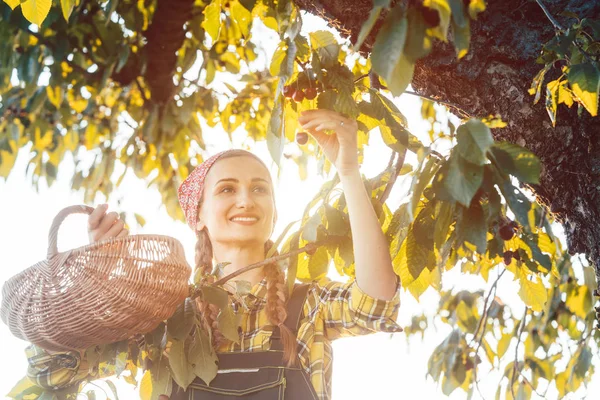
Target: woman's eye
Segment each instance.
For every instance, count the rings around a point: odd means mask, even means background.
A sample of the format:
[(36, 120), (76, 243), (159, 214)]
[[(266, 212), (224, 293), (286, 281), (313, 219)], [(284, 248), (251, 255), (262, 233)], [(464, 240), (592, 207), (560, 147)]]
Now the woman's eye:
[(258, 188), (258, 191), (265, 192), (267, 192), (267, 189), (261, 186), (258, 186), (254, 188), (255, 192)]
[(233, 191), (233, 188), (229, 187), (225, 187), (221, 189), (221, 192), (226, 192)]

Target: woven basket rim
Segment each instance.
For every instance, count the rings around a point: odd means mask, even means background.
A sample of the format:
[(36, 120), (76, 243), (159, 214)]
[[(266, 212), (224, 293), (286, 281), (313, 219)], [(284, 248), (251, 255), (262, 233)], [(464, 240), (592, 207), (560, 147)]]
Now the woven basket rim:
[(102, 247), (108, 243), (133, 241), (141, 239), (149, 240), (149, 239), (162, 241), (165, 242), (172, 242), (183, 251), (184, 250), (183, 245), (179, 240), (173, 237), (167, 235), (145, 234), (138, 234), (134, 235), (129, 235), (121, 237), (116, 237), (104, 239), (103, 240), (73, 248), (68, 250), (60, 251), (54, 257), (61, 255), (91, 250)]

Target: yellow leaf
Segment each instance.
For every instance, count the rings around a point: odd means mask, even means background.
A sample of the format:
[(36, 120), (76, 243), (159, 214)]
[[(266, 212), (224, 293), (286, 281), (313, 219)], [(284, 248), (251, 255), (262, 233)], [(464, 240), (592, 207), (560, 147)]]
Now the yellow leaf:
[(61, 87), (57, 86), (53, 88), (47, 85), (46, 90), (49, 100), (57, 109), (61, 107), (60, 106), (62, 102), (63, 96), (63, 92)]
[[(418, 278), (411, 283), (405, 287), (413, 296), (417, 301), (419, 298), (430, 286), (435, 288), (437, 287), (439, 288), (441, 284), (441, 278), (440, 269), (436, 267), (433, 271), (429, 271), (426, 267), (421, 273)], [(410, 272), (407, 274), (410, 275)]]
[(517, 272), (520, 284), (519, 296), (527, 306), (531, 307), (533, 311), (541, 312), (543, 307), (547, 300), (547, 290), (537, 275), (531, 275), (533, 280), (529, 280), (527, 274), (524, 270), (524, 268), (518, 268)]
[(20, 394), (26, 390), (32, 388), (36, 386), (27, 376), (25, 376), (16, 384), (6, 396), (10, 398), (15, 398)]
[(273, 55), (269, 70), (272, 76), (278, 76), (281, 71), (281, 67), (282, 63), (286, 60), (287, 56), (287, 49), (288, 47), (285, 41), (281, 41)]
[(450, 6), (448, 0), (424, 0), (423, 5), (438, 11), (440, 19), (439, 25), (431, 29), (431, 33), (436, 37), (443, 41), (447, 41), (447, 34), (450, 22), (450, 17), (451, 13)]
[(35, 135), (34, 148), (40, 150), (47, 149), (45, 148), (49, 147), (52, 142), (52, 131), (49, 130), (45, 132), (43, 136), (42, 136), (40, 127), (36, 127), (35, 130)]
[(513, 336), (512, 334), (508, 333), (504, 333), (501, 338), (498, 342), (497, 351), (498, 358), (501, 359), (502, 357), (506, 352)]
[(17, 145), (13, 140), (9, 140), (9, 145), (12, 149), (12, 153), (8, 151), (4, 150), (0, 150), (0, 177), (7, 178), (11, 171), (13, 167), (17, 157), (18, 152), (17, 151)]
[(206, 32), (209, 34), (213, 41), (217, 41), (220, 32), (221, 24), (221, 0), (213, 0), (209, 5), (205, 7), (204, 12), (205, 17), (202, 23), (202, 26)]
[(567, 306), (574, 314), (583, 319), (585, 319), (587, 315), (592, 308), (592, 294), (588, 286), (579, 286), (578, 288), (574, 288), (572, 291), (568, 293), (566, 303)]
[(60, 0), (62, 12), (64, 17), (66, 21), (68, 21), (74, 7), (79, 1), (77, 0)]
[[(79, 95), (75, 95), (73, 91), (72, 90), (67, 92), (67, 99), (71, 108), (76, 112), (79, 113), (83, 112), (86, 108), (88, 104), (88, 100), (84, 98)], [(32, 0), (27, 0), (30, 1)]]
[(4, 0), (4, 2), (10, 6), (13, 10), (20, 4), (20, 0)]
[(64, 137), (64, 143), (66, 150), (71, 151), (73, 151), (72, 152), (76, 150), (79, 143), (79, 139), (78, 134), (73, 130), (71, 130), (67, 132), (67, 133)]
[(140, 385), (140, 390), (139, 392), (140, 396), (140, 400), (150, 400), (152, 396), (152, 379), (151, 375), (150, 370), (146, 370), (141, 380)]
[(21, 4), (22, 12), (24, 17), (30, 22), (40, 26), (46, 18), (48, 14), (52, 4), (52, 0), (27, 0)]

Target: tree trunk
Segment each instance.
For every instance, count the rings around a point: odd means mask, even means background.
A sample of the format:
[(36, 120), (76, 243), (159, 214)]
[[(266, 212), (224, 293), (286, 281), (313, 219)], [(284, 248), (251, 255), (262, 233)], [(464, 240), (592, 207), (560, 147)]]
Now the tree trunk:
[[(595, 266), (600, 281), (600, 143), (600, 119), (591, 117), (585, 110), (578, 118), (576, 105), (570, 109), (559, 104), (556, 128), (552, 126), (543, 101), (533, 106), (533, 98), (527, 92), (533, 78), (543, 66), (535, 62), (544, 44), (554, 36), (554, 27), (535, 1), (510, 0), (506, 1), (487, 1), (488, 9), (471, 25), (472, 39), (468, 55), (459, 62), (452, 44), (437, 43), (432, 54), (417, 64), (412, 84), (416, 92), (454, 104), (471, 115), (481, 117), (499, 114), (509, 125), (505, 128), (492, 130), (496, 139), (509, 141), (526, 147), (539, 157), (543, 165), (540, 184), (531, 187), (541, 203), (545, 205), (564, 226), (570, 254), (584, 253)], [(309, 12), (329, 18), (333, 26), (354, 42), (373, 3), (369, 0), (354, 1), (351, 5), (344, 1), (326, 2), (295, 0), (299, 6)], [(597, 18), (600, 14), (600, 2), (585, 0), (544, 0), (545, 5), (553, 16), (565, 27), (574, 22), (558, 15), (565, 10), (572, 11), (580, 17)], [(369, 50), (375, 37), (372, 33), (361, 50)], [(556, 70), (547, 76), (547, 82), (557, 78)]]

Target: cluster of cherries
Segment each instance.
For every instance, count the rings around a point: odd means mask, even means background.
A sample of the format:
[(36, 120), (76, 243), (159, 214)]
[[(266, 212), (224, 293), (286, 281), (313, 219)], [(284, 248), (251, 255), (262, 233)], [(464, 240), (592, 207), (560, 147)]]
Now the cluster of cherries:
[[(501, 226), (499, 230), (499, 234), (502, 239), (506, 241), (511, 239), (514, 237), (515, 231), (518, 227), (518, 222), (508, 220), (506, 223)], [(513, 258), (518, 261), (521, 259), (519, 251), (514, 251), (508, 250), (503, 253), (504, 262), (506, 266), (511, 264)]]
[[(314, 79), (309, 79), (304, 75), (300, 75), (297, 81), (289, 85), (284, 86), (283, 91), (283, 96), (294, 102), (302, 102), (304, 99), (311, 100), (315, 99), (319, 93), (323, 92), (323, 86), (321, 82)], [(301, 145), (308, 143), (308, 133), (304, 132), (298, 132), (296, 135), (296, 142)]]
[(318, 94), (322, 91), (322, 84), (319, 82), (313, 82), (312, 85), (304, 89), (300, 87), (292, 85), (294, 84), (284, 86), (283, 91), (283, 95), (287, 98), (291, 99), (295, 102), (301, 102), (305, 99), (312, 100), (316, 98)]

